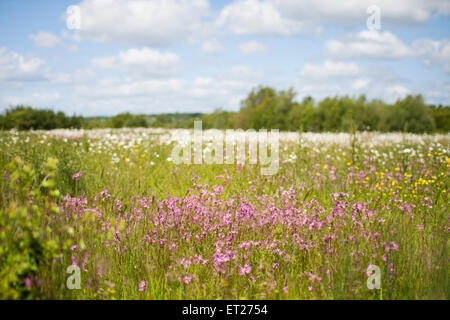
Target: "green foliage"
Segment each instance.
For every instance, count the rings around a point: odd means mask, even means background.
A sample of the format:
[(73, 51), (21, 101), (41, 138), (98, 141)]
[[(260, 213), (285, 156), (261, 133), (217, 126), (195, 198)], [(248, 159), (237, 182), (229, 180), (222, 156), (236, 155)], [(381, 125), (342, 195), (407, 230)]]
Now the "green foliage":
[(65, 228), (58, 221), (59, 208), (57, 204), (60, 194), (56, 188), (54, 179), (58, 161), (52, 158), (48, 159), (43, 170), (44, 179), (38, 183), (36, 174), (32, 167), (25, 163), (20, 158), (16, 158), (6, 166), (8, 179), (2, 191), (2, 205), (0, 213), (0, 240), (2, 244), (0, 248), (0, 299), (35, 298), (42, 297), (41, 287), (42, 283), (38, 276), (40, 268), (46, 267), (54, 260), (62, 257), (62, 250), (68, 248), (70, 242), (62, 243), (57, 234)]
[(128, 127), (132, 128), (141, 127), (146, 127), (148, 126), (147, 121), (145, 117), (141, 115), (133, 115), (129, 113), (124, 113), (117, 115), (110, 119), (107, 124), (106, 127), (119, 128)]
[[(305, 137), (301, 145), (280, 140), (280, 171), (274, 176), (261, 176), (260, 165), (176, 165), (169, 159), (173, 146), (159, 143), (144, 130), (108, 130), (103, 137), (90, 138), (88, 134), (74, 138), (52, 137), (46, 132), (0, 132), (0, 298), (103, 299), (448, 299), (448, 194), (449, 136), (404, 135), (404, 140), (392, 144), (403, 134), (391, 134), (382, 137), (357, 133), (355, 121), (348, 124), (351, 135), (350, 143), (338, 143), (337, 134), (327, 142), (313, 143)], [(193, 223), (174, 224), (161, 218), (190, 207), (213, 217), (227, 211), (235, 213), (244, 199), (254, 206), (255, 217), (266, 214), (269, 220), (272, 206), (263, 200), (274, 196), (273, 208), (279, 208), (278, 218), (283, 212), (294, 219), (305, 210), (310, 218), (336, 216), (335, 226), (343, 225), (339, 233), (328, 227), (310, 230), (306, 224), (300, 231), (277, 219), (273, 225), (259, 228), (244, 220), (202, 235), (194, 213), (182, 216)], [(237, 259), (230, 261), (227, 275), (214, 273), (212, 257), (220, 234), (228, 235), (237, 230), (231, 248), (237, 251)], [(212, 202), (208, 196), (200, 207), (189, 205), (194, 198), (189, 195), (193, 177), (210, 192), (213, 186), (224, 185), (224, 192)], [(238, 244), (250, 241), (275, 241), (288, 256), (256, 248), (248, 257)], [(379, 265), (382, 271), (382, 290), (367, 290), (365, 271), (369, 263)], [(65, 285), (69, 275), (65, 272), (75, 256), (81, 268), (81, 290), (69, 290)], [(304, 107), (316, 117), (317, 108), (311, 98), (291, 107), (290, 114), (305, 115)], [(340, 199), (345, 205), (345, 222), (331, 212), (338, 208), (331, 195), (336, 192), (346, 192), (348, 196)], [(210, 261), (206, 265), (192, 264), (186, 269), (179, 261), (197, 254)], [(294, 235), (319, 244), (305, 251), (292, 241)], [(240, 275), (238, 265), (249, 263), (256, 281)], [(283, 196), (291, 187), (296, 205), (285, 207)], [(382, 241), (398, 243), (399, 251), (385, 251)], [(198, 277), (189, 284), (179, 281), (178, 277), (188, 274)], [(323, 238), (331, 234), (339, 238), (329, 241), (333, 252), (328, 252)], [(316, 283), (303, 275), (310, 271), (324, 279)], [(163, 204), (172, 205), (175, 196), (182, 198), (175, 210)], [(316, 201), (324, 208), (316, 211), (307, 206)], [(80, 249), (66, 250), (69, 238)], [(357, 209), (360, 204), (366, 206), (368, 219)], [(148, 290), (139, 291), (139, 283), (144, 279)], [(76, 172), (84, 172), (78, 181), (70, 177)], [(30, 289), (24, 284), (23, 279), (33, 279)], [(365, 118), (354, 112), (355, 118), (365, 124)], [(45, 168), (45, 159), (58, 157), (59, 163), (50, 160)], [(101, 190), (107, 190), (111, 197), (103, 199)], [(155, 243), (143, 243), (147, 234)], [(191, 241), (183, 239), (186, 234), (194, 235)], [(373, 239), (376, 232), (382, 235), (377, 242)], [(224, 111), (217, 110), (217, 122)], [(216, 200), (224, 200), (219, 207), (215, 206)], [(60, 206), (61, 212), (55, 215), (56, 205)], [(385, 115), (380, 112), (379, 119), (384, 122)], [(23, 231), (28, 223), (32, 231)], [(59, 197), (56, 187), (66, 199)], [(391, 273), (390, 262), (396, 270)], [(223, 180), (217, 176), (230, 176)], [(378, 107), (376, 100), (371, 107)]]
[(449, 132), (450, 130), (450, 112), (448, 107), (440, 106), (438, 107), (432, 107), (431, 110), (434, 120), (436, 126), (436, 130), (440, 132)]
[(195, 113), (182, 113), (150, 115), (134, 115), (130, 113), (122, 113), (111, 118), (103, 117), (86, 118), (76, 117), (67, 117), (61, 112), (55, 113), (50, 110), (39, 110), (24, 106), (18, 106), (10, 110), (6, 111), (5, 115), (0, 115), (0, 128), (25, 130), (34, 129), (76, 128), (82, 127), (87, 129), (98, 128), (150, 127), (163, 128), (192, 128), (194, 120), (202, 120), (204, 129), (213, 128), (219, 129), (236, 128), (248, 129), (252, 128), (257, 130), (263, 128), (287, 131), (334, 132), (350, 132), (353, 124), (358, 131), (378, 131), (382, 132), (403, 131), (415, 133), (448, 132), (450, 128), (450, 109), (447, 105), (437, 107), (426, 105), (421, 95), (409, 95), (391, 105), (379, 100), (367, 100), (364, 95), (357, 98), (352, 98), (347, 96), (326, 98), (316, 103), (311, 97), (306, 97), (300, 102), (295, 101), (296, 93), (292, 88), (286, 91), (278, 91), (273, 88), (261, 86), (253, 89), (241, 103), (241, 109), (237, 112), (224, 111), (220, 108), (209, 114)]
[(32, 129), (37, 130), (47, 130), (59, 128), (80, 128), (83, 122), (82, 118), (78, 116), (68, 117), (62, 112), (55, 112), (51, 110), (37, 109), (27, 106), (17, 106), (8, 110), (7, 110), (4, 116), (0, 117), (0, 129), (9, 129), (28, 130)]
[[(231, 127), (248, 129), (249, 128), (258, 129), (262, 128), (273, 129), (278, 129), (286, 131), (339, 132), (351, 132), (352, 125), (358, 130), (369, 131), (373, 130), (382, 132), (393, 131), (404, 131), (418, 133), (439, 131), (448, 132), (449, 128), (450, 108), (446, 107), (435, 108), (425, 104), (421, 95), (414, 96), (410, 95), (392, 105), (388, 105), (379, 100), (368, 101), (364, 95), (356, 99), (345, 96), (341, 97), (326, 98), (315, 105), (312, 97), (307, 97), (300, 103), (294, 101), (296, 94), (291, 88), (287, 91), (278, 91), (269, 87), (259, 87), (251, 91), (246, 99), (242, 101), (241, 110), (235, 114), (226, 114), (227, 119), (234, 119), (234, 124), (229, 121), (223, 122), (213, 122), (215, 128), (224, 128)], [(211, 115), (206, 115), (204, 118), (210, 126)]]
[(164, 114), (154, 115), (150, 116), (151, 127), (166, 128), (192, 128), (194, 120), (200, 119), (203, 114), (197, 113), (174, 113), (172, 114)]

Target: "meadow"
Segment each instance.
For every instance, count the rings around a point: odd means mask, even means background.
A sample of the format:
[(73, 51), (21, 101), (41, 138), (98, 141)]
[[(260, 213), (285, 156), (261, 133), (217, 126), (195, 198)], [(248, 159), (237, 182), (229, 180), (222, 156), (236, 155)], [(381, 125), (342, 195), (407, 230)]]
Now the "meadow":
[[(175, 164), (170, 156), (180, 129), (110, 129), (78, 130), (60, 129), (48, 131), (0, 131), (0, 298), (25, 299), (448, 299), (450, 295), (448, 243), (450, 227), (448, 204), (450, 153), (450, 136), (446, 134), (426, 134), (357, 132), (353, 134), (280, 132), (280, 167), (275, 175), (261, 175), (260, 164)], [(370, 290), (367, 285), (369, 265), (380, 268), (380, 289)], [(77, 265), (80, 269), (80, 289), (69, 289), (67, 267)]]

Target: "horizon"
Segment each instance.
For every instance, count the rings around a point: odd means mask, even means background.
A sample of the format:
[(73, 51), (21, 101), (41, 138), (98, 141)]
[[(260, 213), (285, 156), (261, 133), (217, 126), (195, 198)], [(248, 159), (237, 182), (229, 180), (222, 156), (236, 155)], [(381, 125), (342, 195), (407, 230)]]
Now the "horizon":
[[(28, 2), (5, 0), (0, 3), (0, 112), (19, 104), (89, 117), (109, 117), (126, 112), (137, 114), (210, 113), (219, 108), (232, 112), (239, 111), (240, 103), (252, 89), (260, 85), (285, 90), (291, 87), (298, 93), (297, 102), (310, 95), (316, 101), (329, 97), (366, 95), (369, 100), (378, 99), (390, 104), (409, 95), (422, 94), (427, 105), (450, 105), (450, 1), (422, 1), (390, 3), (386, 1), (345, 1), (338, 7), (331, 1), (248, 0), (222, 1), (197, 0), (188, 2), (179, 0), (162, 1), (158, 0), (142, 1), (129, 0), (111, 1), (101, 0)], [(370, 5), (378, 5), (380, 25), (370, 25), (373, 11), (369, 10)]]

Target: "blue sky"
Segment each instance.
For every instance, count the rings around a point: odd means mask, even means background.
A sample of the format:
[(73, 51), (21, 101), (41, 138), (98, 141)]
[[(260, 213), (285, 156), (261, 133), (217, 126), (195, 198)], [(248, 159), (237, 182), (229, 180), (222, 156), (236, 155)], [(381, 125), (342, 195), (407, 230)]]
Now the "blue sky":
[[(217, 108), (235, 111), (251, 89), (259, 85), (267, 85), (282, 89), (293, 87), (298, 94), (297, 100), (309, 95), (317, 99), (336, 95), (365, 96), (391, 102), (408, 94), (423, 94), (427, 103), (450, 105), (450, 0), (375, 1), (357, 0), (330, 1), (326, 0), (238, 0), (234, 1), (180, 0), (124, 0), (42, 1), (1, 0), (0, 7), (0, 111), (17, 104), (27, 104), (35, 107), (62, 110), (69, 114), (96, 115), (112, 115), (127, 111), (136, 113), (189, 112), (210, 112)], [(367, 6), (375, 4), (380, 10), (380, 29), (370, 30), (367, 26)], [(67, 28), (67, 8), (73, 4), (79, 9), (79, 29)]]

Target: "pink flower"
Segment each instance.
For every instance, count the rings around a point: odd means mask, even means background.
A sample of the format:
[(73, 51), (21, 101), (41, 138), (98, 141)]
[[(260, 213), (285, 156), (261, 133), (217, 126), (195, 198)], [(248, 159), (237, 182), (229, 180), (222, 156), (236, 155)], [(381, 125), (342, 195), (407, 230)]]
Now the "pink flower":
[(240, 272), (239, 270), (240, 275), (245, 275), (250, 273), (251, 271), (251, 266), (250, 266), (246, 264), (242, 267), (243, 266), (239, 266)]
[(283, 292), (286, 293), (288, 292), (288, 289), (286, 285), (284, 288), (283, 286)]
[(397, 243), (393, 242), (391, 242), (392, 248), (394, 251), (398, 251), (399, 246), (398, 245)]
[(31, 288), (32, 282), (30, 278), (27, 277), (23, 279), (23, 282), (25, 286), (29, 289)]
[(417, 230), (420, 231), (424, 230), (424, 225), (419, 225), (418, 223), (417, 228)]
[(194, 275), (186, 275), (183, 277), (178, 277), (178, 280), (180, 283), (183, 282), (186, 284), (190, 284), (192, 280), (196, 279), (196, 276)]
[(72, 180), (73, 179), (76, 181), (80, 180), (79, 179), (83, 174), (83, 172), (79, 172), (75, 174), (72, 176)]
[(143, 280), (139, 282), (139, 292), (142, 292), (147, 290), (146, 285), (146, 284), (145, 280)]

